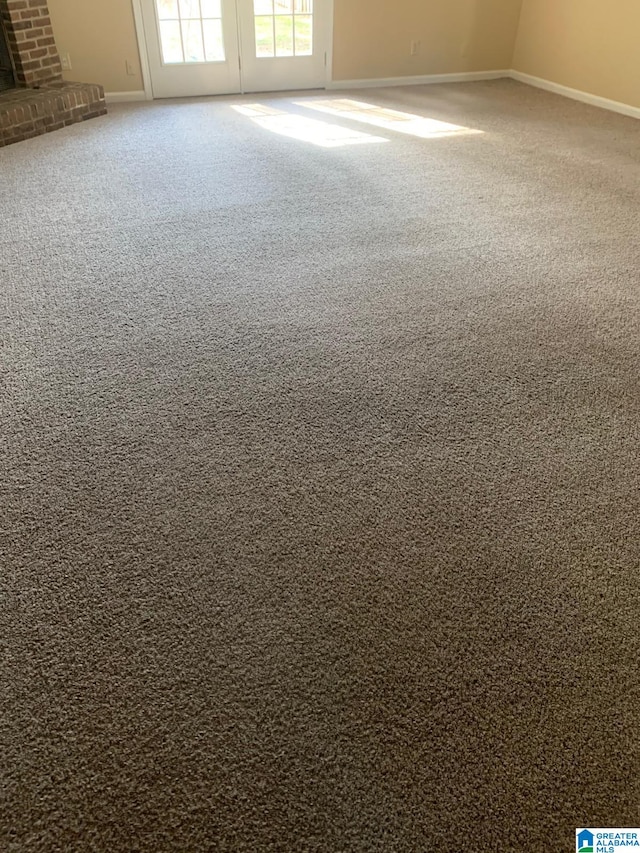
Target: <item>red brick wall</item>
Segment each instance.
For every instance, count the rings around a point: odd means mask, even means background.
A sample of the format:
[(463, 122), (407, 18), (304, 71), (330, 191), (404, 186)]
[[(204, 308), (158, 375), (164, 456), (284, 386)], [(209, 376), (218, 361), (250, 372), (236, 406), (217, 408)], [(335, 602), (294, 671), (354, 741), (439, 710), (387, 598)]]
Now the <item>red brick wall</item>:
[(5, 25), (8, 44), (13, 55), (18, 86), (37, 87), (41, 84), (63, 79), (59, 55), (56, 46), (46, 0), (0, 0), (0, 14)]

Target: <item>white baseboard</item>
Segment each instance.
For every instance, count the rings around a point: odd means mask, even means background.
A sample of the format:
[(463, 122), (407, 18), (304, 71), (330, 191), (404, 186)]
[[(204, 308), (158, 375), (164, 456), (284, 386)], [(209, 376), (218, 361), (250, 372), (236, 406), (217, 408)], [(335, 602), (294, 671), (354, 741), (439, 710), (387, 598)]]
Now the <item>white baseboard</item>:
[[(467, 82), (507, 78), (597, 107), (635, 118), (640, 119), (640, 108), (571, 88), (551, 81), (511, 69), (503, 70), (400, 77), (345, 80), (334, 80), (327, 83), (326, 89), (338, 89), (378, 88), (400, 86)], [(123, 92), (106, 92), (105, 96), (107, 103), (140, 102), (148, 100), (147, 94), (144, 90)]]
[(402, 86), (447, 83), (467, 82), (508, 78), (601, 108), (635, 118), (640, 118), (640, 108), (578, 90), (511, 69), (503, 70), (399, 77), (344, 80), (332, 80), (327, 85), (327, 89), (356, 89), (360, 88)]
[(108, 103), (137, 102), (148, 100), (144, 90), (138, 90), (140, 91), (116, 92), (105, 92), (105, 98)]
[(511, 69), (508, 76), (517, 81), (552, 92), (559, 95), (628, 116), (640, 119), (640, 108), (636, 107), (578, 90)]
[(352, 89), (376, 87), (382, 88), (386, 87), (466, 82), (507, 78), (512, 74), (509, 70), (496, 70), (493, 71), (468, 72), (400, 77), (342, 80), (332, 80), (327, 83), (327, 89)]

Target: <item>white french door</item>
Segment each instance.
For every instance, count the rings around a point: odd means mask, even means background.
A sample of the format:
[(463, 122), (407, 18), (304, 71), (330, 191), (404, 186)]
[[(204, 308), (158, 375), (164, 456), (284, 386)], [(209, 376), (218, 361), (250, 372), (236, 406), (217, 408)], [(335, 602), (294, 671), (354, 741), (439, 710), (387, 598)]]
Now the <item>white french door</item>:
[(326, 52), (329, 40), (330, 0), (142, 0), (143, 22), (154, 98), (177, 97), (324, 87), (326, 76)]
[(240, 79), (238, 33), (235, 5), (224, 0), (143, 0), (142, 5), (144, 27), (153, 94), (155, 98), (164, 98), (240, 92)]
[(324, 87), (326, 80), (325, 58), (329, 38), (328, 27), (328, 0), (236, 0), (238, 9), (243, 89), (248, 92), (316, 88)]

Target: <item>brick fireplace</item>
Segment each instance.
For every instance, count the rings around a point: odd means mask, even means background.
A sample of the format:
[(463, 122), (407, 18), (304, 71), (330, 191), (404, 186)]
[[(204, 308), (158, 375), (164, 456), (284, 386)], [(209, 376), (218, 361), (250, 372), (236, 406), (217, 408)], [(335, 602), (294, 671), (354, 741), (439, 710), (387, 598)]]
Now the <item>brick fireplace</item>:
[(46, 0), (0, 0), (0, 147), (106, 113), (104, 92), (101, 85), (65, 82), (62, 78), (62, 68), (56, 45)]

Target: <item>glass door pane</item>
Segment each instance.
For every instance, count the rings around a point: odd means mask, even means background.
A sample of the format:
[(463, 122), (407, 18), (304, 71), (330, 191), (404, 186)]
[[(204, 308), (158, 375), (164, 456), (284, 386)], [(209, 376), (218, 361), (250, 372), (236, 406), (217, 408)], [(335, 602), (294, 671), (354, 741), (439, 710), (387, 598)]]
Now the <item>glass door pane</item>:
[(166, 65), (212, 62), (224, 62), (226, 58), (224, 47), (221, 0), (156, 0), (156, 7), (159, 24), (162, 56), (162, 61)]
[(313, 52), (313, 0), (253, 0), (253, 7), (255, 42), (255, 55), (257, 59), (266, 58), (305, 56), (311, 56)]

